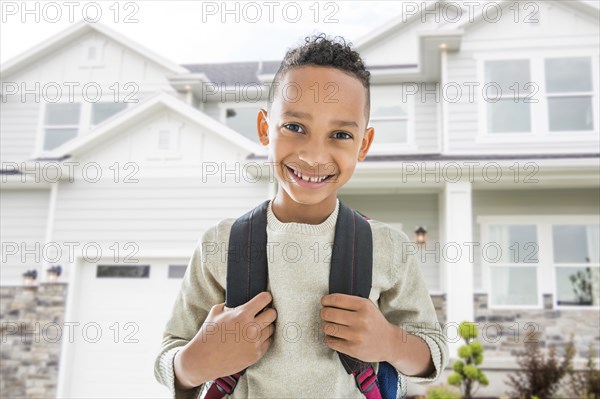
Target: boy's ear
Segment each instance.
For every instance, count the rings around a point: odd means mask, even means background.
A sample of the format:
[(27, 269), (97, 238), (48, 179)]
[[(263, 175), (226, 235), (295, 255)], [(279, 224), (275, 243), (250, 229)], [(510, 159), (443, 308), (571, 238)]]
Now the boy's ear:
[(267, 112), (265, 109), (261, 108), (258, 113), (257, 118), (257, 127), (258, 135), (260, 143), (264, 146), (268, 146), (269, 142), (268, 131), (269, 129), (267, 117)]
[(363, 161), (367, 155), (369, 149), (373, 140), (374, 136), (374, 128), (370, 127), (364, 132), (359, 150), (358, 161)]

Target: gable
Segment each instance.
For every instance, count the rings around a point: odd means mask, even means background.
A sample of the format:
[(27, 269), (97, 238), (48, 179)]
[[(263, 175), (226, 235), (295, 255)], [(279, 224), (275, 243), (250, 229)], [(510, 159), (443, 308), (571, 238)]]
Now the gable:
[(379, 65), (413, 65), (419, 63), (418, 33), (424, 31), (429, 31), (437, 25), (434, 18), (431, 14), (422, 21), (419, 14), (415, 14), (411, 19), (400, 17), (396, 20), (395, 26), (391, 27), (386, 31), (380, 33), (362, 45), (358, 44), (357, 48), (365, 62), (368, 66)]
[(142, 174), (153, 169), (152, 175), (156, 174), (156, 169), (178, 167), (194, 169), (200, 169), (203, 163), (215, 163), (244, 160), (250, 152), (240, 148), (235, 148), (230, 141), (225, 139), (207, 127), (203, 126), (167, 107), (151, 112), (148, 117), (136, 119), (135, 123), (122, 124), (111, 131), (110, 136), (94, 145), (76, 154), (71, 160), (85, 164), (89, 162), (95, 162), (106, 168), (118, 161), (121, 166), (127, 163), (134, 163), (135, 167), (129, 167), (130, 172), (136, 169)]
[[(88, 96), (91, 98), (96, 96), (97, 91), (94, 87), (100, 87), (102, 97), (110, 99), (122, 92), (145, 91), (145, 86), (152, 86), (151, 90), (173, 90), (168, 81), (167, 75), (173, 73), (162, 66), (146, 58), (99, 31), (92, 29), (78, 35), (58, 49), (42, 57), (35, 57), (29, 62), (24, 62), (22, 68), (13, 71), (9, 71), (10, 81), (24, 82), (30, 90), (39, 82), (42, 100), (54, 99), (54, 87), (60, 86), (62, 91), (59, 95), (58, 101), (69, 101), (69, 92), (73, 93), (75, 98)], [(135, 89), (128, 89), (124, 87), (126, 82), (131, 82)], [(70, 90), (67, 82), (76, 82)], [(9, 80), (7, 76), (3, 74), (3, 80)], [(86, 84), (91, 88), (84, 90)], [(28, 96), (28, 100), (34, 97)]]
[[(538, 48), (540, 43), (534, 40), (541, 38), (555, 38), (561, 40), (567, 40), (572, 37), (579, 41), (583, 38), (597, 39), (600, 33), (597, 14), (585, 13), (579, 8), (564, 2), (552, 1), (539, 1), (535, 2), (519, 2), (519, 8), (512, 2), (497, 3), (498, 7), (502, 9), (500, 18), (493, 7), (488, 7), (487, 17), (476, 19), (473, 23), (466, 22), (463, 27), (465, 31), (463, 41), (508, 40), (518, 41), (522, 44), (532, 41)], [(567, 3), (577, 3), (577, 1), (572, 1)], [(481, 11), (476, 16), (483, 15)]]

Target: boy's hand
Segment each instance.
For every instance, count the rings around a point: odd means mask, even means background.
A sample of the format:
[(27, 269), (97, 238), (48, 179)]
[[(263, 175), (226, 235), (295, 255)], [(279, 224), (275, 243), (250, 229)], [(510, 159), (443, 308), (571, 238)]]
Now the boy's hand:
[(184, 375), (180, 377), (176, 366), (176, 374), (178, 379), (182, 384), (190, 387), (197, 386), (207, 381), (239, 372), (261, 359), (270, 347), (274, 330), (273, 322), (277, 319), (276, 309), (268, 308), (261, 312), (272, 300), (271, 294), (265, 291), (260, 293), (248, 302), (235, 308), (227, 308), (223, 302), (212, 307), (209, 314), (197, 334), (185, 347), (181, 352), (181, 373)]
[(388, 322), (380, 311), (371, 300), (365, 298), (337, 293), (323, 296), (321, 302), (324, 307), (320, 310), (320, 315), (323, 322), (323, 330), (326, 334), (325, 342), (330, 348), (366, 362), (373, 362), (384, 361), (389, 355), (393, 339), (392, 325)]

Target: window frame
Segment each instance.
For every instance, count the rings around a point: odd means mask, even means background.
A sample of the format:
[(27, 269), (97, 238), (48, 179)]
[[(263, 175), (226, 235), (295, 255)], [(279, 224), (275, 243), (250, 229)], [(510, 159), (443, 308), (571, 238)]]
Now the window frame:
[[(517, 96), (519, 101), (529, 105), (530, 130), (523, 132), (490, 132), (488, 129), (489, 124), (488, 117), (489, 104), (496, 104), (502, 100), (513, 99), (514, 102), (515, 93), (511, 91), (508, 93), (502, 93), (497, 102), (493, 103), (482, 101), (484, 105), (483, 108), (485, 111), (485, 116), (484, 120), (485, 124), (485, 133), (493, 137), (512, 136), (529, 136), (534, 134), (535, 119), (537, 119), (537, 115), (534, 115), (532, 103), (535, 98), (535, 89), (533, 93), (521, 92), (522, 87), (519, 87)], [(527, 61), (529, 64), (529, 74), (532, 81), (534, 81), (532, 71), (532, 60), (527, 57), (515, 57), (511, 59), (487, 59), (483, 61), (483, 72), (481, 86), (481, 94), (483, 94), (483, 88), (485, 84), (486, 63), (492, 61)], [(525, 101), (529, 95), (534, 95), (530, 102)], [(525, 82), (526, 85), (529, 82)]]
[[(41, 119), (39, 125), (39, 131), (38, 144), (37, 148), (39, 152), (44, 153), (50, 152), (64, 144), (64, 143), (52, 149), (44, 149), (47, 137), (46, 130), (50, 126), (54, 128), (71, 128), (76, 127), (77, 131), (75, 136), (72, 140), (76, 138), (81, 134), (85, 111), (84, 110), (85, 105), (81, 102), (75, 101), (71, 102), (65, 101), (59, 102), (47, 102), (43, 103), (41, 115)], [(59, 104), (79, 104), (79, 110), (78, 121), (77, 125), (47, 125), (46, 122), (46, 117), (48, 113), (48, 107), (54, 105)]]
[[(508, 52), (475, 55), (478, 85), (476, 89), (478, 123), (478, 131), (475, 142), (482, 143), (497, 143), (514, 142), (521, 143), (532, 142), (536, 143), (543, 142), (566, 143), (576, 141), (588, 141), (597, 140), (600, 132), (599, 123), (599, 80), (594, 71), (599, 71), (600, 57), (600, 52), (596, 50), (562, 49), (561, 50), (547, 51), (516, 50)], [(518, 133), (493, 133), (488, 131), (488, 115), (487, 108), (488, 102), (484, 101), (482, 95), (485, 82), (485, 61), (521, 60), (527, 58), (530, 62), (530, 75), (532, 82), (537, 83), (539, 90), (531, 97), (534, 102), (530, 102), (531, 131)], [(594, 130), (582, 131), (549, 131), (549, 123), (548, 94), (546, 90), (546, 78), (545, 63), (546, 59), (580, 58), (585, 57), (590, 58), (592, 74), (592, 101)]]
[[(551, 265), (552, 269), (552, 286), (555, 290), (553, 297), (553, 308), (559, 310), (586, 310), (590, 309), (595, 310), (600, 310), (600, 302), (598, 306), (589, 305), (591, 306), (579, 305), (560, 305), (558, 302), (558, 296), (556, 291), (557, 275), (557, 267), (575, 268), (588, 267), (592, 268), (596, 267), (600, 269), (600, 263), (596, 264), (588, 263), (590, 264), (577, 264), (573, 262), (565, 263), (556, 263), (552, 253), (552, 261)], [(558, 225), (588, 225), (591, 223), (580, 222), (582, 223), (568, 222), (562, 223), (549, 223), (551, 246), (550, 248), (553, 252), (554, 246), (553, 248), (554, 241), (552, 231), (553, 226)]]
[[(370, 114), (369, 122), (367, 128), (372, 127), (370, 123), (374, 120), (407, 120), (407, 137), (406, 142), (391, 142), (381, 143), (377, 141), (377, 131), (375, 128), (375, 134), (374, 139), (369, 150), (369, 155), (379, 155), (405, 153), (413, 152), (417, 150), (417, 146), (415, 140), (415, 96), (421, 96), (420, 86), (417, 94), (407, 95), (407, 100), (404, 104), (406, 105), (406, 117), (385, 117), (373, 118)], [(391, 84), (371, 85), (371, 110), (373, 106), (373, 88), (378, 86), (383, 87), (400, 86), (404, 90), (404, 83)]]
[[(597, 222), (599, 215), (589, 214), (585, 215), (481, 215), (476, 218), (476, 222), (480, 225), (481, 248), (485, 243), (489, 242), (489, 225), (536, 225), (538, 244), (538, 263), (526, 263), (522, 265), (536, 265), (536, 270), (538, 293), (538, 302), (537, 306), (527, 305), (494, 305), (491, 296), (491, 269), (490, 263), (485, 261), (483, 255), (481, 258), (482, 288), (488, 295), (488, 308), (493, 310), (522, 309), (535, 309), (540, 310), (544, 308), (543, 298), (545, 294), (553, 294), (553, 305), (552, 309), (574, 311), (588, 310), (596, 312), (600, 310), (600, 306), (580, 306), (558, 305), (558, 301), (556, 285), (557, 276), (556, 269), (557, 265), (554, 261), (553, 249), (552, 225), (589, 225), (591, 220)], [(550, 267), (551, 271), (544, 269)], [(595, 265), (591, 267), (600, 267)]]
[(103, 101), (103, 99), (93, 103), (86, 101), (80, 96), (76, 96), (72, 101), (42, 102), (38, 122), (36, 143), (32, 158), (34, 158), (51, 153), (57, 148), (63, 145), (64, 143), (57, 147), (48, 150), (44, 148), (46, 140), (46, 135), (45, 131), (47, 126), (45, 122), (48, 110), (48, 106), (54, 104), (80, 104), (80, 111), (77, 135), (72, 140), (76, 139), (81, 136), (86, 134), (93, 130), (118, 114), (122, 112), (126, 112), (130, 108), (129, 103), (125, 103), (125, 108), (96, 125), (92, 124), (93, 110), (93, 105), (100, 103), (109, 103), (112, 101)]
[[(485, 220), (481, 225), (481, 240), (480, 251), (490, 240), (489, 227), (492, 225), (535, 225), (538, 249), (538, 261), (530, 263), (515, 263), (506, 264), (490, 263), (486, 261), (484, 256), (481, 256), (482, 277), (484, 290), (488, 295), (488, 308), (501, 310), (512, 309), (543, 309), (543, 295), (542, 286), (540, 283), (540, 264), (542, 264), (541, 255), (539, 250), (540, 246), (540, 229), (536, 224), (525, 220), (512, 220), (504, 218)], [(492, 268), (505, 268), (507, 267), (522, 267), (535, 268), (537, 294), (535, 304), (525, 305), (498, 305), (493, 303), (491, 292), (491, 274)]]

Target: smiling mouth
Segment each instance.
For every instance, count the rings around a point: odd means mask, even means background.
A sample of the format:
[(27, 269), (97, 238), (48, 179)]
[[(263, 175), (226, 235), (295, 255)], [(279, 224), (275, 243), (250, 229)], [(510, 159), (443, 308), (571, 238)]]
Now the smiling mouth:
[(303, 176), (300, 171), (298, 173), (293, 169), (286, 165), (285, 165), (288, 170), (293, 176), (303, 180), (307, 182), (315, 183), (319, 183), (327, 181), (331, 179), (335, 174), (321, 176), (319, 177), (311, 177)]

